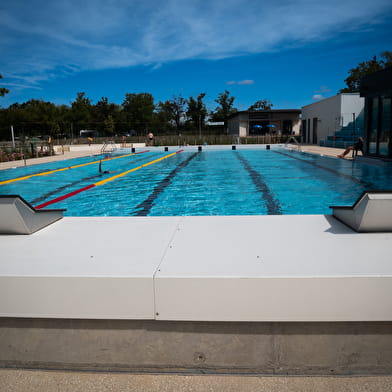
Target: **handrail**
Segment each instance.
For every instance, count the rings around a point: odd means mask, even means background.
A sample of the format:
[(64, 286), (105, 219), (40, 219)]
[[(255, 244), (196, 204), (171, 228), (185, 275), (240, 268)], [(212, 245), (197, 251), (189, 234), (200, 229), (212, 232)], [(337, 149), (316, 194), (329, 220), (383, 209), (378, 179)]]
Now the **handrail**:
[(301, 145), (298, 141), (295, 136), (291, 136), (286, 140), (285, 145), (286, 148), (288, 144), (292, 141), (295, 141), (293, 142), (297, 145), (299, 152), (301, 149)]
[(113, 151), (117, 150), (117, 146), (113, 140), (109, 141), (105, 141), (101, 149), (101, 154), (110, 153), (115, 152)]

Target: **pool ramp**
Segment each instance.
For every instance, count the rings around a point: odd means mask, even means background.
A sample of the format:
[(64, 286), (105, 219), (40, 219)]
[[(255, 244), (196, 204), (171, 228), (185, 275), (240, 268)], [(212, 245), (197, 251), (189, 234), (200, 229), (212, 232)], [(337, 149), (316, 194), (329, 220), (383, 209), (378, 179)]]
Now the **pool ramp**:
[(62, 218), (64, 209), (56, 209), (38, 210), (31, 206), (28, 202), (18, 195), (0, 195), (0, 234), (31, 234), (49, 225)]
[(358, 232), (392, 232), (392, 190), (369, 190), (362, 193), (353, 206), (331, 206), (333, 212), (333, 216), (353, 229)]

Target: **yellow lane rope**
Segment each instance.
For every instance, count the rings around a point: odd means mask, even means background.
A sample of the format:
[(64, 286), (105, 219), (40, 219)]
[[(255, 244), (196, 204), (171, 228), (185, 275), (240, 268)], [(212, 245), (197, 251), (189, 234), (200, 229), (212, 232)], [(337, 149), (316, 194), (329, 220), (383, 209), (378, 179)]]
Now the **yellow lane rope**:
[(94, 185), (97, 186), (106, 184), (106, 183), (116, 179), (124, 176), (130, 173), (138, 170), (142, 168), (158, 162), (168, 158), (177, 154), (177, 153), (183, 151), (181, 150), (176, 152), (175, 152), (165, 156), (149, 162), (137, 167), (121, 173), (103, 180), (95, 183)]
[(185, 150), (180, 150), (162, 157), (152, 161), (146, 163), (130, 170), (126, 171), (103, 180), (86, 186), (77, 190), (76, 190), (64, 195), (48, 201), (37, 206), (35, 206), (35, 209), (40, 209), (47, 206), (58, 202), (68, 198), (82, 192), (97, 186), (106, 184), (107, 183), (118, 178), (125, 176), (125, 175), (158, 162), (173, 156)]
[(128, 154), (116, 157), (111, 158), (107, 158), (100, 160), (95, 161), (76, 165), (71, 166), (53, 170), (45, 172), (37, 173), (25, 176), (2, 181), (1, 180), (0, 185), (8, 184), (14, 182), (25, 180), (34, 177), (39, 176), (43, 176), (71, 169), (73, 169), (85, 166), (99, 163), (101, 161), (107, 161), (121, 158), (128, 157), (139, 153), (130, 153), (132, 154)]

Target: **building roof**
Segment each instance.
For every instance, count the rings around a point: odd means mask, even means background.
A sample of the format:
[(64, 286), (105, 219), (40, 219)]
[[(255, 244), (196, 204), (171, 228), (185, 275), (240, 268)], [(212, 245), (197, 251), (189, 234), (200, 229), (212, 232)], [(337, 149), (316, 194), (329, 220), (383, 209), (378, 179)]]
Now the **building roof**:
[(232, 114), (227, 118), (229, 119), (235, 117), (235, 116), (240, 114), (255, 113), (288, 113), (299, 114), (301, 113), (301, 109), (272, 109), (268, 110), (252, 110), (238, 111)]
[(359, 92), (352, 92), (348, 93), (340, 93), (333, 95), (329, 97), (324, 98), (303, 106), (302, 109), (309, 107), (316, 106), (320, 103), (326, 102), (327, 101), (339, 99), (339, 97), (344, 96), (352, 96), (359, 97)]

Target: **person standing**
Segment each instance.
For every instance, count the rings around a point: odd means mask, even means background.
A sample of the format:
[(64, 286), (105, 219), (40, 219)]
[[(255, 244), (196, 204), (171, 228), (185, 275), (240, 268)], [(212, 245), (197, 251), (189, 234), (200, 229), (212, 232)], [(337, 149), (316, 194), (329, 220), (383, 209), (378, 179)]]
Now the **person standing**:
[(148, 142), (150, 146), (153, 146), (154, 144), (154, 135), (151, 131), (148, 135)]

